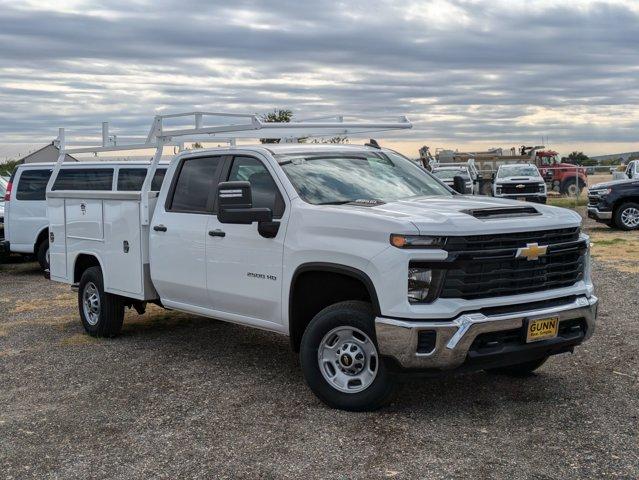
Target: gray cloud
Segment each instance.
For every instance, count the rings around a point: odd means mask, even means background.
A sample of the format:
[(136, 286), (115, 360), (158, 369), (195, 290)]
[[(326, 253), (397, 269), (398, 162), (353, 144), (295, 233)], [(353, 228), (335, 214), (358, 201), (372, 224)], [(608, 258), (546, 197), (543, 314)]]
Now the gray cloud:
[(28, 8), (9, 0), (0, 0), (0, 144), (41, 142), (54, 136), (58, 125), (68, 126), (79, 134), (97, 130), (100, 121), (110, 117), (118, 127), (143, 133), (156, 110), (177, 111), (199, 108), (253, 112), (288, 106), (301, 116), (339, 111), (372, 115), (407, 114), (416, 122), (413, 132), (391, 135), (407, 141), (524, 142), (549, 134), (556, 142), (635, 142), (638, 138), (639, 70), (639, 10), (620, 2), (521, 3), (485, 2), (450, 1), (434, 11), (431, 3), (369, 1), (340, 2), (248, 1), (161, 0), (150, 2), (92, 0), (74, 11)]

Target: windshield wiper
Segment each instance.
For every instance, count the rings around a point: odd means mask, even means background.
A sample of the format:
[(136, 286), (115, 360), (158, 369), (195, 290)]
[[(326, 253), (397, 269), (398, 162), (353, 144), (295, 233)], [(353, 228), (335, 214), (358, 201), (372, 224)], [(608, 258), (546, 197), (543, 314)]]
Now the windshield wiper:
[(345, 200), (341, 201), (334, 201), (317, 203), (316, 205), (340, 205), (347, 204), (353, 202), (353, 200)]

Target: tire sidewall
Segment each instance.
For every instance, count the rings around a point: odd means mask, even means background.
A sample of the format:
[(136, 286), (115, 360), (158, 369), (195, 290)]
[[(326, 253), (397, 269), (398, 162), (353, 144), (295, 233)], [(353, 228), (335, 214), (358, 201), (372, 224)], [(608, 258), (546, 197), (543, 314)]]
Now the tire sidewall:
[(615, 225), (619, 228), (626, 231), (637, 230), (639, 227), (629, 227), (623, 224), (622, 219), (622, 214), (624, 210), (628, 208), (632, 208), (639, 209), (639, 204), (631, 202), (622, 204), (616, 211), (615, 216)]
[[(370, 305), (364, 302), (343, 302), (326, 308), (316, 315), (307, 328), (303, 336), (300, 349), (300, 360), (306, 383), (317, 396), (325, 403), (331, 407), (354, 411), (364, 411), (377, 409), (383, 405), (393, 389), (393, 381), (380, 356), (374, 330), (374, 316)], [(378, 356), (378, 369), (377, 374), (371, 385), (363, 391), (355, 393), (347, 393), (338, 391), (329, 384), (322, 374), (318, 360), (318, 348), (325, 335), (331, 330), (341, 326), (351, 326), (364, 332), (374, 342)]]
[[(78, 298), (78, 304), (81, 320), (84, 328), (90, 335), (95, 336), (101, 335), (104, 328), (105, 318), (105, 301), (106, 301), (103, 283), (102, 275), (99, 267), (91, 267), (84, 272), (79, 283)], [(83, 306), (83, 302), (84, 290), (86, 286), (90, 282), (94, 284), (98, 290), (100, 301), (100, 314), (98, 322), (94, 325), (91, 325), (86, 319)]]
[(49, 263), (47, 260), (47, 252), (49, 249), (49, 241), (50, 240), (46, 239), (39, 244), (36, 254), (38, 262), (43, 270), (49, 269)]

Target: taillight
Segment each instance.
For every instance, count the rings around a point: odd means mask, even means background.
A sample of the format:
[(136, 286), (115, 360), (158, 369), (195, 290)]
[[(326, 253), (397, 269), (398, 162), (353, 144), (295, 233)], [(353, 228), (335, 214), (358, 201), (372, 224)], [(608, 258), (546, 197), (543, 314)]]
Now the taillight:
[(4, 198), (5, 202), (6, 202), (10, 201), (10, 199), (12, 188), (12, 183), (10, 180), (7, 185), (5, 194)]

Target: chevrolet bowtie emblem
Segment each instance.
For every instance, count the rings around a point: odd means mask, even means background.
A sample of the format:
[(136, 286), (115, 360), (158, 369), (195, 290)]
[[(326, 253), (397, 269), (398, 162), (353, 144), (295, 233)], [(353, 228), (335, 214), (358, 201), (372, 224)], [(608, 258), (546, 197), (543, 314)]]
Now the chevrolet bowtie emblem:
[(529, 261), (538, 260), (542, 256), (546, 255), (548, 246), (540, 246), (536, 243), (529, 243), (526, 247), (518, 248), (516, 254), (516, 258), (525, 258)]
[(515, 186), (517, 187), (516, 188), (520, 189), (525, 187), (525, 185), (523, 184), (519, 184)]

